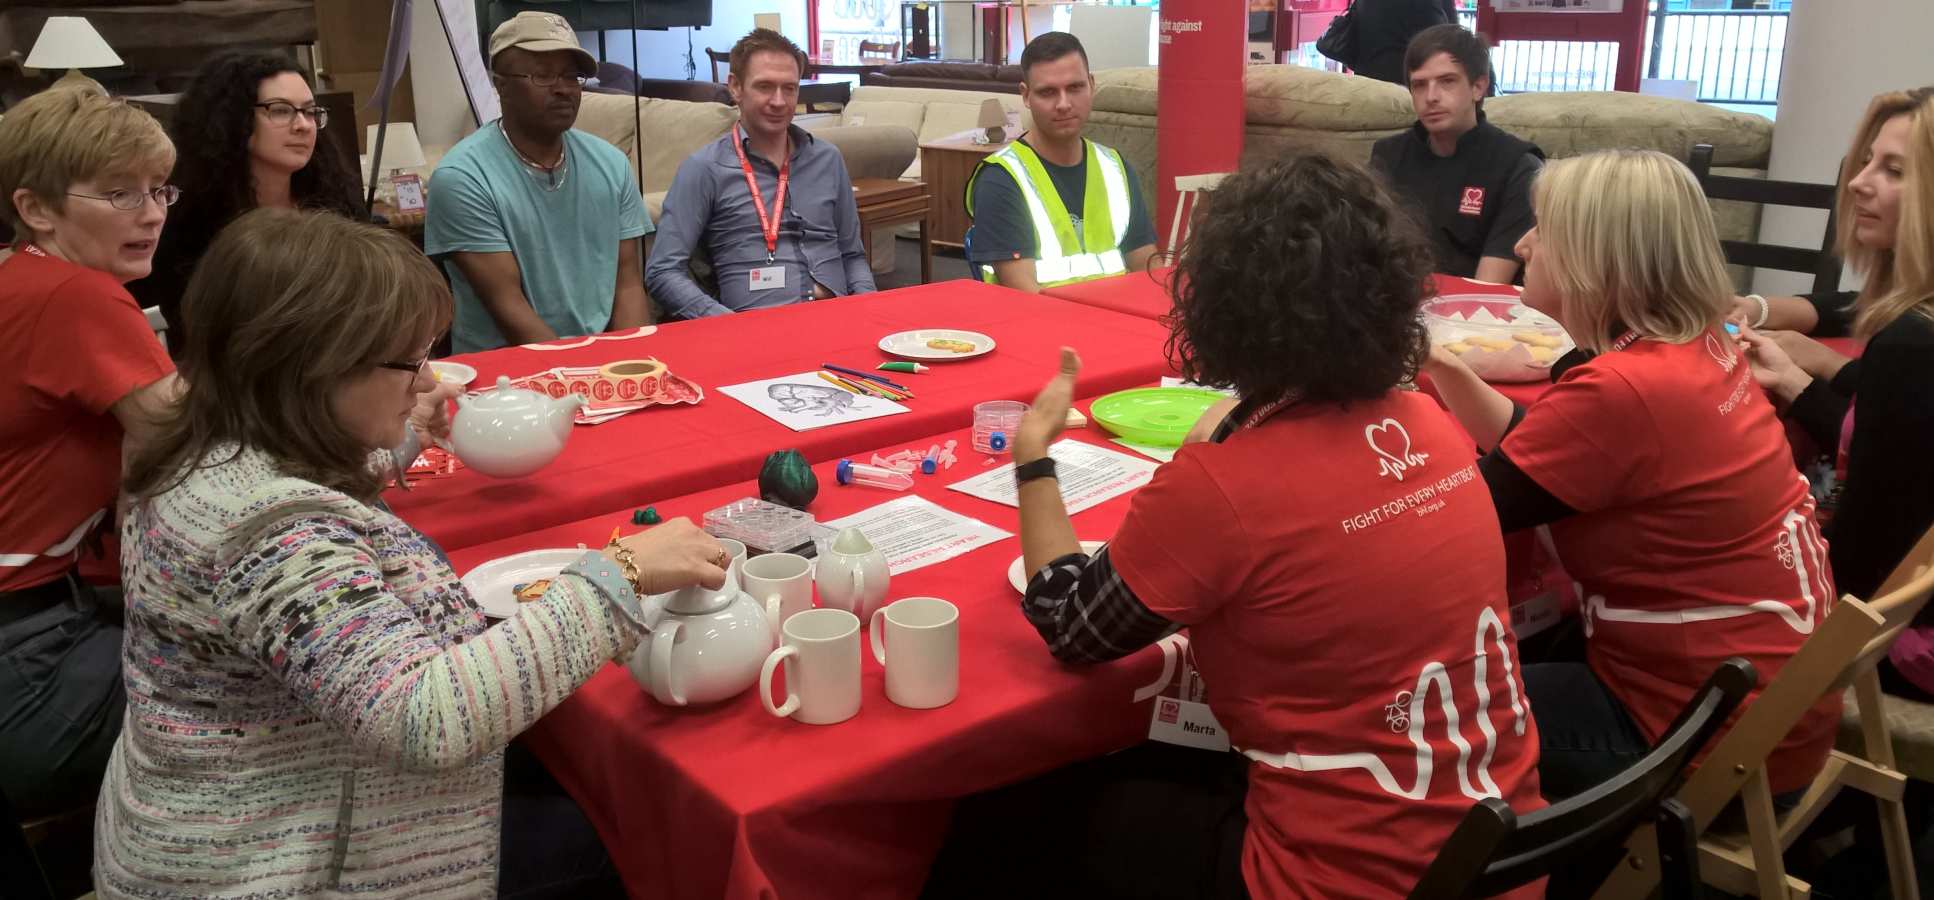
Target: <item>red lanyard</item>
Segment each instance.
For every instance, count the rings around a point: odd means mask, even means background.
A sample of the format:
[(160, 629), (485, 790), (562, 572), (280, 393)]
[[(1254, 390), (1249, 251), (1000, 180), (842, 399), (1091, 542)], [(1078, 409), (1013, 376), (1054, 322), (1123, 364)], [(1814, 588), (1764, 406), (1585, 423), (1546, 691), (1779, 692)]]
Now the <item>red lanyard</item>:
[(781, 213), (788, 188), (790, 165), (789, 152), (779, 168), (777, 191), (770, 214), (759, 191), (753, 169), (745, 152), (743, 142), (746, 138), (742, 129), (735, 127), (734, 144), (759, 219), (762, 235), (768, 249), (768, 262), (772, 261), (776, 254)]
[(1640, 334), (1634, 330), (1629, 330), (1611, 343), (1606, 352), (1619, 352), (1628, 347), (1641, 338)]
[(49, 255), (32, 243), (23, 243), (17, 246), (21, 252), (41, 258), (48, 258)]

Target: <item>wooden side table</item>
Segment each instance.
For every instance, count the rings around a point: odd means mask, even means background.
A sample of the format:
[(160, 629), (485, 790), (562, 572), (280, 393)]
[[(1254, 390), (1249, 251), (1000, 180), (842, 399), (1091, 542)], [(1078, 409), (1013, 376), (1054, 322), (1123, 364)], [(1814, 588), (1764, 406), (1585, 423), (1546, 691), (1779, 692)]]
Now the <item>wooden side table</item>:
[(860, 178), (853, 181), (863, 240), (869, 260), (872, 255), (872, 235), (876, 229), (908, 222), (918, 222), (921, 254), (921, 284), (932, 282), (933, 209), (927, 183), (874, 178)]
[(977, 144), (968, 139), (921, 143), (921, 177), (931, 188), (933, 194), (934, 222), (932, 243), (953, 248), (963, 248), (966, 230), (972, 223), (965, 206), (965, 189), (968, 179), (983, 158), (1006, 147), (1008, 143), (990, 144)]

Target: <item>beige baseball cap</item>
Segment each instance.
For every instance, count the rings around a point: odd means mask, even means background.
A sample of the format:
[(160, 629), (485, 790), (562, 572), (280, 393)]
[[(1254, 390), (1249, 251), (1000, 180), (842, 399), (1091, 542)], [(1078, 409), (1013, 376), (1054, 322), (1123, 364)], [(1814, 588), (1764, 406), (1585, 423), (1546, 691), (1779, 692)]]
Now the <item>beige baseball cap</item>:
[(503, 50), (514, 47), (533, 52), (570, 51), (577, 63), (580, 74), (589, 77), (596, 74), (597, 60), (580, 45), (570, 24), (562, 16), (552, 13), (532, 11), (523, 11), (501, 24), (492, 34), (489, 46), (489, 56), (492, 63)]

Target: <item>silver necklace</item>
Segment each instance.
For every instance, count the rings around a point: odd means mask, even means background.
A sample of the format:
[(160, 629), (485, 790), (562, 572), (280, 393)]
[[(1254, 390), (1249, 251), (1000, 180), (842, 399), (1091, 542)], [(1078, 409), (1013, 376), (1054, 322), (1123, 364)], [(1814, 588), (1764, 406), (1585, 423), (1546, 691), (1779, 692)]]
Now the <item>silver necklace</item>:
[(544, 173), (546, 177), (539, 186), (547, 192), (556, 192), (564, 186), (568, 177), (568, 141), (564, 144), (556, 163), (548, 166), (536, 162), (525, 156), (509, 136), (500, 119), (498, 123), (500, 132), (514, 153), (529, 170), (536, 170)]

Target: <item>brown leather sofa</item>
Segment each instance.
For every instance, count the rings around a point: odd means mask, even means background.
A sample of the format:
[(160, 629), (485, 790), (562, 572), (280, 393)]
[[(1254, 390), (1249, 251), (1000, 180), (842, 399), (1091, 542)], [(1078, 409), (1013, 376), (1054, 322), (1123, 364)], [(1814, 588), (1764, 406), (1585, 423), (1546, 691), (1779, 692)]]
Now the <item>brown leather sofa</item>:
[(731, 106), (734, 102), (726, 85), (717, 82), (676, 79), (641, 78), (627, 66), (606, 62), (600, 64), (597, 71), (598, 85), (590, 90), (599, 92), (626, 95), (634, 91), (641, 97), (701, 103), (716, 103)]
[(958, 90), (1019, 94), (1022, 80), (1020, 67), (1016, 65), (998, 65), (976, 62), (942, 61), (910, 61), (887, 66), (877, 72), (865, 74), (862, 81), (863, 85)]
[(287, 47), (314, 44), (319, 36), (315, 0), (18, 0), (0, 3), (0, 68), (11, 67), (16, 74), (49, 16), (83, 16), (124, 61), (128, 69), (157, 75), (190, 71), (212, 50), (238, 46)]

